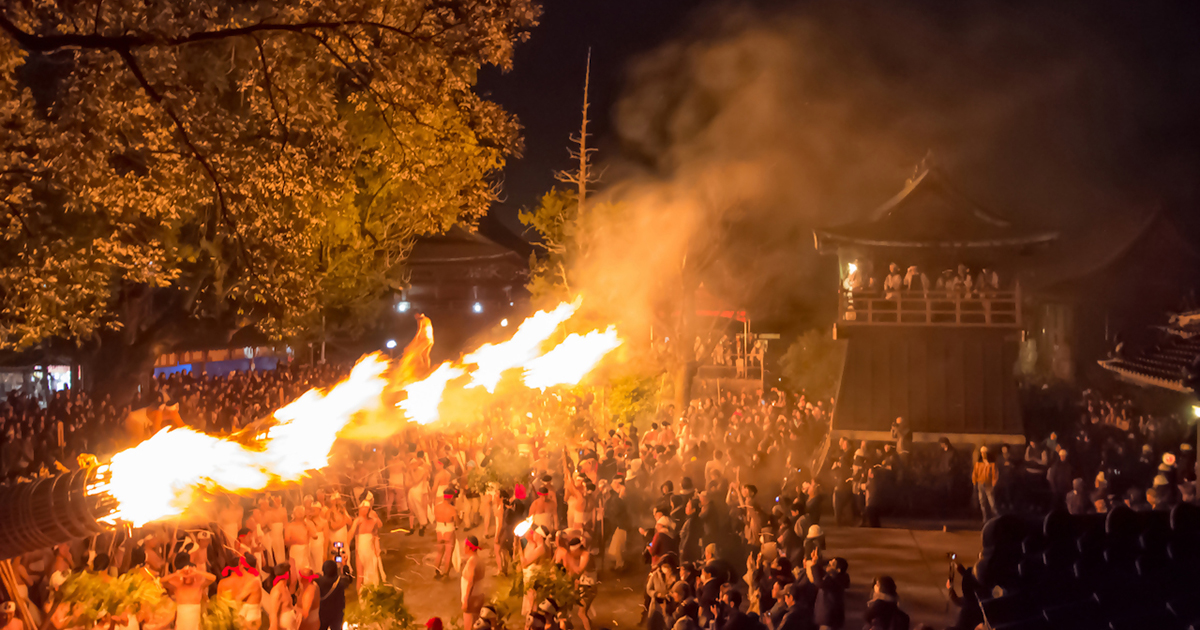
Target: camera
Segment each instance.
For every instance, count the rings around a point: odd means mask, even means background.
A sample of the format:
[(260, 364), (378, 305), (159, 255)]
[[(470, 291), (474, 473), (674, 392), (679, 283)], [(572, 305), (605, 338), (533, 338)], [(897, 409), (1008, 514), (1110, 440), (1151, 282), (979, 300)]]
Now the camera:
[(344, 562), (345, 551), (343, 542), (338, 541), (333, 543), (333, 554), (335, 562), (339, 563), (339, 564)]

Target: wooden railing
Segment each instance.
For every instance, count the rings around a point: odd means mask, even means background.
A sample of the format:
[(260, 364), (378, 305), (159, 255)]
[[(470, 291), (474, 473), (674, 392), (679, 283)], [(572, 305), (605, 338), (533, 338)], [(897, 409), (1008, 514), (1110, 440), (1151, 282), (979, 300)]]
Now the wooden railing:
[(974, 293), (967, 295), (957, 291), (900, 291), (887, 295), (879, 291), (854, 292), (842, 291), (839, 300), (839, 323), (850, 325), (978, 326), (1021, 327), (1021, 295), (1019, 285), (1015, 290)]

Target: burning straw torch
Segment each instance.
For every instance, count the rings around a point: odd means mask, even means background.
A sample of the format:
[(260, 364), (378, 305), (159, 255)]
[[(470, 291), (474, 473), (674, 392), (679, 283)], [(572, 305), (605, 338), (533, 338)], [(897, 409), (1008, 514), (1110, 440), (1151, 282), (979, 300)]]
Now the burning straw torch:
[(0, 560), (12, 558), (27, 552), (69, 542), (110, 530), (113, 526), (105, 521), (118, 509), (119, 501), (104, 490), (109, 472), (108, 466), (98, 466), (93, 464), (76, 471), (52, 477), (0, 487)]

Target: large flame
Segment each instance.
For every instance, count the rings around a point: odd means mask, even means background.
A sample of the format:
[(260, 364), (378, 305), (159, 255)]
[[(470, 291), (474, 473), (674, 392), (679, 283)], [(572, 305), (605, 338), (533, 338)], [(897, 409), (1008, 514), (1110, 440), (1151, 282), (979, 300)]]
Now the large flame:
[(452, 380), (466, 373), (462, 368), (454, 366), (450, 362), (445, 362), (426, 378), (408, 385), (404, 388), (407, 393), (407, 398), (396, 405), (405, 411), (409, 419), (423, 425), (436, 421), (439, 417), (438, 408), (441, 402), (446, 385)]
[(584, 335), (572, 334), (556, 347), (542, 356), (532, 360), (526, 364), (523, 380), (526, 387), (542, 389), (556, 385), (576, 384), (595, 367), (602, 358), (622, 344), (615, 327), (611, 326), (604, 331), (593, 331)]
[(524, 321), (509, 341), (493, 344), (484, 344), (474, 352), (463, 357), (463, 363), (477, 366), (471, 374), (472, 379), (466, 387), (484, 387), (489, 392), (494, 392), (503, 372), (512, 369), (521, 367), (541, 354), (541, 345), (553, 334), (557, 327), (572, 316), (581, 304), (578, 299), (573, 303), (562, 303), (551, 311), (540, 311)]
[[(276, 483), (300, 480), (307, 472), (327, 466), (332, 446), (357, 414), (379, 408), (390, 377), (402, 383), (427, 364), (433, 329), (424, 319), (417, 337), (395, 367), (377, 353), (362, 358), (345, 380), (324, 392), (313, 389), (274, 413), (275, 424), (250, 444), (182, 428), (166, 429), (134, 447), (119, 453), (97, 471), (98, 484), (89, 491), (106, 493), (118, 501), (118, 510), (105, 520), (124, 520), (136, 526), (182, 513), (203, 489), (236, 492), (260, 490)], [(549, 386), (578, 383), (602, 358), (622, 344), (615, 328), (567, 336), (562, 343), (543, 354), (543, 344), (563, 322), (573, 316), (580, 306), (578, 301), (535, 314), (522, 323), (510, 341), (485, 345), (454, 363), (446, 362), (420, 380), (402, 385), (407, 397), (395, 405), (410, 420), (424, 425), (437, 420), (446, 386), (459, 377), (471, 376), (468, 387), (483, 387), (492, 393), (504, 371), (524, 367), (523, 382), (527, 387), (543, 389)]]
[(197, 490), (204, 488), (234, 492), (262, 489), (272, 483), (299, 480), (306, 471), (326, 467), (331, 448), (339, 432), (355, 414), (378, 406), (387, 381), (383, 375), (389, 364), (379, 354), (372, 354), (360, 360), (347, 379), (324, 393), (312, 390), (274, 413), (279, 424), (270, 429), (269, 435), (251, 448), (231, 439), (217, 437), (184, 428), (164, 430), (134, 447), (116, 454), (107, 466), (106, 483), (98, 488), (118, 500), (120, 508), (108, 518), (128, 521), (138, 526), (151, 521), (182, 513), (192, 501)]

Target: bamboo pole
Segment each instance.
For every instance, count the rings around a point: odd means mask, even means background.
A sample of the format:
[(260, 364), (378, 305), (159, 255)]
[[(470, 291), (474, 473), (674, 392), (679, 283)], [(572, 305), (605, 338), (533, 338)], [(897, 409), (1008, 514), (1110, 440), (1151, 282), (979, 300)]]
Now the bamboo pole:
[(26, 599), (19, 594), (15, 572), (12, 568), (11, 559), (0, 561), (0, 579), (3, 583), (5, 590), (9, 593), (16, 605), (18, 613), (26, 628), (34, 628), (35, 626), (26, 604)]

